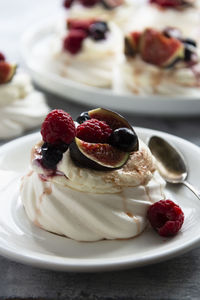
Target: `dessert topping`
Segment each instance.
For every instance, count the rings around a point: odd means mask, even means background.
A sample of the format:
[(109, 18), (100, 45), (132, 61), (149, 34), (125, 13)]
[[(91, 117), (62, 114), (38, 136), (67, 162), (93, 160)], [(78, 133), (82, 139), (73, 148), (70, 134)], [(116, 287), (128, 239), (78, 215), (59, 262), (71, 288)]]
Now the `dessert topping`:
[(177, 39), (171, 37), (167, 38), (164, 34), (152, 29), (146, 29), (142, 35), (141, 37), (140, 46), (140, 52), (143, 60), (149, 63), (159, 66), (164, 67), (168, 67), (172, 65), (174, 61), (175, 61), (184, 57), (184, 46), (182, 42)]
[[(82, 4), (83, 6), (88, 7), (92, 7), (99, 3), (107, 9), (113, 9), (123, 4), (124, 2), (124, 0), (76, 0), (78, 2)], [(67, 9), (69, 9), (74, 2), (75, 0), (65, 0), (63, 4), (63, 6)]]
[(138, 54), (141, 55), (142, 59), (146, 62), (160, 67), (167, 68), (173, 67), (176, 63), (180, 62), (184, 63), (185, 61), (184, 67), (189, 67), (193, 65), (198, 63), (198, 57), (196, 49), (196, 42), (191, 39), (187, 39), (183, 38), (182, 34), (178, 29), (171, 27), (166, 27), (162, 32), (149, 28), (140, 34), (136, 32), (129, 33), (125, 38), (125, 55), (128, 57), (133, 57)]
[(123, 151), (130, 152), (139, 150), (138, 149), (138, 138), (134, 131), (128, 128), (117, 128), (119, 129), (115, 129), (111, 135), (109, 140), (110, 144), (114, 146)]
[(62, 143), (69, 144), (71, 143), (74, 138), (76, 134), (76, 128), (71, 116), (66, 112), (60, 109), (56, 109), (52, 111), (46, 116), (46, 117), (42, 125), (41, 130), (41, 134), (43, 138), (43, 141), (52, 144), (58, 145)]
[(80, 124), (90, 119), (91, 119), (88, 113), (89, 112), (83, 112), (83, 114), (82, 112), (76, 120), (79, 124)]
[(70, 146), (70, 153), (71, 157), (76, 164), (81, 167), (90, 168), (96, 170), (107, 170), (119, 168), (123, 166), (127, 161), (129, 157), (129, 153), (121, 151), (118, 149), (108, 144), (104, 143), (90, 143), (80, 140), (82, 139), (75, 138), (74, 142)]
[(3, 53), (0, 52), (0, 61), (5, 61), (5, 57)]
[(100, 22), (96, 22), (90, 25), (89, 30), (89, 34), (92, 39), (96, 40), (96, 41), (105, 39), (106, 37), (106, 33), (109, 31), (108, 26), (106, 22), (98, 21)]
[(63, 143), (62, 143), (59, 145), (53, 145), (45, 142), (42, 146), (41, 148), (42, 160), (42, 165), (46, 168), (55, 170), (58, 163), (62, 158), (63, 157), (63, 153), (67, 150), (68, 146), (67, 144)]
[(100, 121), (96, 119), (91, 119), (84, 122), (77, 127), (77, 137), (82, 140), (88, 142), (93, 143), (107, 143), (112, 132), (112, 130), (104, 121)]
[(109, 9), (113, 9), (123, 4), (124, 2), (124, 0), (101, 0), (101, 2), (105, 8)]
[(0, 60), (0, 84), (4, 84), (7, 83), (11, 81), (16, 71), (17, 65), (13, 64), (11, 64), (3, 60)]
[(168, 199), (169, 200), (161, 200), (157, 202), (150, 206), (147, 213), (147, 217), (149, 221), (153, 228), (157, 231), (159, 235), (166, 237), (174, 236), (180, 229), (181, 228), (184, 221), (184, 214), (180, 207), (172, 201)]
[[(97, 170), (106, 170), (120, 168), (127, 162), (131, 151), (137, 151), (139, 147), (138, 138), (127, 120), (115, 112), (101, 108), (97, 108), (81, 114), (77, 120), (82, 123), (77, 128), (77, 136), (70, 146), (70, 155), (74, 162), (80, 166), (90, 168)], [(115, 135), (111, 138), (114, 130)], [(84, 118), (88, 119), (84, 122)]]
[(69, 9), (73, 3), (75, 1), (73, 0), (64, 0), (63, 5), (66, 9)]
[(63, 49), (69, 52), (74, 55), (78, 53), (81, 50), (83, 41), (86, 37), (90, 37), (92, 39), (96, 41), (102, 40), (106, 38), (106, 34), (109, 30), (108, 26), (106, 22), (99, 21), (92, 19), (86, 20), (68, 19), (67, 24), (69, 31), (63, 42)]
[(83, 30), (74, 29), (70, 30), (68, 34), (65, 38), (63, 42), (63, 48), (69, 52), (74, 55), (78, 53), (81, 50), (83, 41), (87, 36), (87, 33)]
[(191, 6), (194, 4), (195, 0), (150, 0), (150, 3), (154, 3), (162, 7), (173, 8), (180, 8), (184, 7)]

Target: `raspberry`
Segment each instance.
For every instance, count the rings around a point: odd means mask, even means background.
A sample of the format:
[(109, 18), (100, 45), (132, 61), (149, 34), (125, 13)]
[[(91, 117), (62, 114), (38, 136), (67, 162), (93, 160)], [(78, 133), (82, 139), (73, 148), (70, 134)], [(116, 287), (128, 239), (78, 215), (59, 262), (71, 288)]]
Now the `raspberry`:
[(65, 0), (63, 3), (63, 5), (66, 9), (70, 8), (74, 0)]
[(84, 122), (77, 127), (77, 137), (86, 142), (95, 143), (104, 143), (108, 142), (108, 140), (112, 132), (112, 130), (104, 121), (100, 121), (96, 119), (91, 119)]
[(59, 144), (63, 142), (63, 143), (70, 144), (74, 138), (76, 134), (75, 124), (74, 123), (70, 115), (66, 112), (60, 109), (56, 109), (52, 111), (46, 116), (46, 117), (42, 125), (41, 130), (41, 134), (43, 138), (44, 142), (46, 142), (52, 144)]
[(158, 232), (158, 234), (164, 237), (174, 236), (180, 229), (183, 223), (184, 219), (184, 214), (180, 207), (172, 201), (168, 199), (169, 200), (161, 200), (157, 202), (150, 206), (147, 213), (147, 217), (150, 222), (150, 223), (154, 229)]
[(82, 30), (73, 29), (71, 30), (70, 30), (68, 34), (64, 40), (63, 42), (63, 46), (64, 50), (70, 51), (69, 52), (74, 55), (78, 53), (81, 49), (83, 40), (87, 37), (87, 33), (86, 32)]
[(76, 29), (85, 31), (87, 34), (89, 31), (89, 29), (90, 25), (94, 23), (95, 21), (94, 19), (86, 20), (72, 19), (68, 19), (67, 22), (67, 26), (69, 30)]
[(4, 57), (3, 53), (0, 52), (0, 61), (5, 61), (5, 55)]
[(86, 7), (91, 7), (95, 5), (99, 2), (101, 1), (99, 0), (79, 0), (82, 5)]
[(150, 0), (150, 3), (155, 3), (163, 7), (174, 7), (181, 6), (182, 2), (182, 0)]

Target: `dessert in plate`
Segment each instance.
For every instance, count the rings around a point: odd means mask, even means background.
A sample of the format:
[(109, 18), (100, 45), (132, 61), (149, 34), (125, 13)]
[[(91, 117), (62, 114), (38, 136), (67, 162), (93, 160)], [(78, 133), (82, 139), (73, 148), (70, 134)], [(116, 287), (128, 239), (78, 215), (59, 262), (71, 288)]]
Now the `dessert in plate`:
[(137, 18), (133, 18), (130, 22), (129, 29), (132, 30), (143, 30), (147, 27), (152, 27), (160, 30), (165, 27), (170, 26), (177, 27), (182, 31), (185, 36), (189, 36), (194, 39), (199, 39), (200, 21), (200, 0), (147, 0), (146, 4), (140, 6), (137, 12)]
[(125, 239), (135, 237), (143, 232), (149, 220), (153, 227), (163, 236), (175, 235), (181, 227), (184, 219), (183, 213), (179, 206), (170, 200), (165, 199), (165, 183), (156, 170), (156, 162), (149, 149), (137, 136), (134, 130), (122, 116), (114, 112), (101, 108), (97, 108), (81, 114), (77, 119), (78, 123), (74, 123), (70, 115), (62, 110), (54, 110), (48, 114), (42, 125), (41, 131), (42, 139), (33, 148), (31, 154), (31, 170), (23, 177), (20, 191), (21, 199), (28, 217), (36, 226), (51, 232), (79, 241), (96, 241), (104, 239), (110, 240), (117, 239)]
[(52, 69), (52, 71), (62, 76), (87, 85), (99, 87), (110, 87), (112, 83), (112, 74), (117, 62), (119, 53), (122, 51), (122, 36), (120, 31), (114, 23), (108, 23), (100, 20), (92, 19), (83, 20), (75, 19), (68, 19), (67, 24), (67, 28), (65, 28), (58, 33), (52, 41), (52, 51), (49, 64)]
[(168, 27), (161, 31), (150, 28), (145, 29), (143, 32), (130, 32), (125, 38), (125, 45), (124, 49), (125, 55), (124, 61), (121, 63), (118, 81), (115, 82), (115, 90), (127, 90), (133, 93), (141, 95), (152, 94), (173, 95), (179, 95), (195, 97), (200, 97), (200, 61), (199, 49), (195, 40), (184, 37), (178, 29), (172, 27)]
[(43, 119), (46, 114), (48, 113), (49, 109), (45, 102), (44, 96), (39, 92), (35, 91), (31, 83), (29, 76), (22, 71), (16, 72), (17, 64), (12, 64), (6, 61), (5, 56), (0, 52), (0, 139), (4, 139), (11, 138), (17, 136), (21, 134), (26, 130), (31, 129), (39, 125)]
[(127, 25), (131, 16), (133, 16), (134, 9), (137, 7), (135, 0), (65, 0), (63, 4), (66, 9), (67, 9), (67, 13), (69, 18), (79, 18), (83, 19), (94, 18), (99, 18), (106, 21), (110, 21), (114, 22), (122, 28)]

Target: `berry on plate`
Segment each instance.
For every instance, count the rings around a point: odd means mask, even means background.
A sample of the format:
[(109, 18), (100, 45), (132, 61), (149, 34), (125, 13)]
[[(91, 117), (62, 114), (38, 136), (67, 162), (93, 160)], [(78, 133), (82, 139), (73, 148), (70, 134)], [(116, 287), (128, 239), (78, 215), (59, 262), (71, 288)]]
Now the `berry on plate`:
[(5, 57), (3, 53), (0, 52), (0, 61), (5, 61)]
[(76, 134), (76, 130), (75, 125), (71, 116), (66, 112), (60, 109), (56, 109), (52, 111), (46, 116), (46, 117), (42, 125), (41, 130), (41, 134), (43, 138), (43, 141), (52, 144), (58, 144), (63, 143), (70, 144), (74, 138)]
[(184, 221), (184, 214), (180, 207), (172, 201), (168, 199), (166, 200), (161, 200), (157, 202), (150, 206), (147, 213), (147, 217), (152, 227), (157, 231), (160, 236), (167, 237), (173, 236), (177, 234), (177, 233), (180, 229), (181, 228)]

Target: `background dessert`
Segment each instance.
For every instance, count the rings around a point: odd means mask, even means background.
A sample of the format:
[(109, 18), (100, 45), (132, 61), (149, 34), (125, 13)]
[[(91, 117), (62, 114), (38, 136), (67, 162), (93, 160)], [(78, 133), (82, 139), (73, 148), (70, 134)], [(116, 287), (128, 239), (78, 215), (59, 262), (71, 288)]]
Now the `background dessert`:
[(5, 61), (4, 55), (0, 61), (0, 139), (5, 139), (9, 138), (14, 137), (21, 134), (26, 130), (31, 129), (39, 125), (49, 110), (49, 109), (45, 102), (45, 99), (42, 93), (35, 91), (31, 83), (30, 77), (22, 71), (16, 71), (16, 64), (11, 64)]
[(69, 18), (77, 18), (82, 19), (95, 18), (99, 18), (106, 21), (111, 21), (119, 25), (121, 29), (125, 28), (129, 22), (129, 21), (133, 14), (137, 6), (136, 1), (132, 0), (117, 0), (113, 1), (107, 0), (88, 0), (84, 1), (76, 0), (73, 1), (69, 0), (65, 0), (64, 5), (67, 10), (67, 14)]
[(132, 32), (125, 37), (125, 58), (121, 65), (120, 71), (118, 74), (119, 77), (115, 83), (116, 90), (122, 89), (126, 90), (127, 89), (133, 93), (142, 95), (151, 94), (176, 95), (189, 95), (193, 97), (199, 97), (199, 89), (200, 85), (199, 76), (199, 50), (196, 42), (190, 38), (185, 38), (177, 28), (168, 27), (160, 31), (150, 28), (147, 29), (142, 32)]
[(92, 19), (86, 20), (69, 19), (67, 23), (68, 30), (64, 28), (52, 39), (52, 51), (49, 64), (48, 64), (52, 69), (52, 71), (57, 73), (62, 76), (87, 85), (101, 87), (110, 87), (112, 83), (112, 72), (117, 62), (119, 53), (121, 53), (122, 43), (122, 37), (121, 33), (115, 24)]
[[(43, 229), (81, 241), (96, 241), (102, 239), (117, 239), (130, 238), (139, 234), (144, 230), (147, 224), (147, 210), (151, 204), (165, 197), (164, 192), (165, 183), (156, 171), (155, 161), (149, 149), (142, 141), (138, 141), (137, 136), (131, 128), (127, 121), (117, 114), (103, 109), (96, 109), (84, 114), (78, 119), (81, 123), (76, 130), (69, 115), (61, 111), (52, 111), (44, 121), (41, 132), (44, 140), (40, 142), (32, 149), (31, 166), (31, 171), (22, 179), (21, 198), (27, 214), (30, 220)], [(65, 132), (63, 123), (58, 135), (49, 131), (53, 124), (58, 116), (64, 116), (69, 121), (67, 141), (62, 133)], [(117, 145), (119, 138), (125, 140)], [(128, 137), (129, 149), (125, 142)], [(85, 141), (89, 135), (90, 142)], [(98, 138), (104, 142), (99, 144)], [(113, 128), (112, 134), (108, 127)], [(110, 125), (104, 122), (110, 120)], [(92, 142), (93, 137), (97, 143)], [(70, 144), (69, 148), (65, 145)]]

